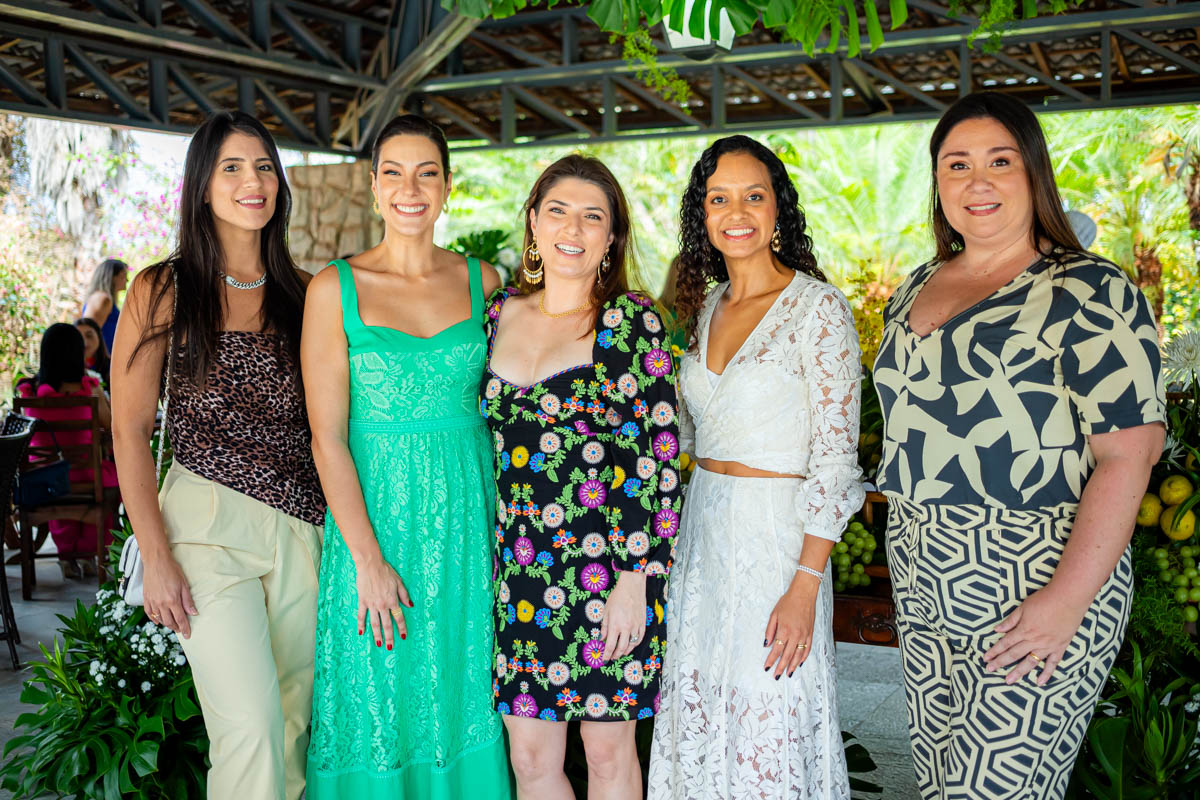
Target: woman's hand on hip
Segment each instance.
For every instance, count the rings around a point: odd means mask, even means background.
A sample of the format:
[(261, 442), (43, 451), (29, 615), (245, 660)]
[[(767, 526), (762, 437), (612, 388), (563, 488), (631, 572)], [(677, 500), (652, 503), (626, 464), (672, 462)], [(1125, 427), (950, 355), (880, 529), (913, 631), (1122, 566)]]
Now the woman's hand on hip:
[(198, 614), (190, 590), (189, 584), (178, 562), (167, 552), (157, 559), (151, 560), (143, 559), (144, 578), (143, 589), (143, 603), (146, 614), (153, 622), (166, 626), (186, 639), (190, 637), (190, 617)]
[(601, 625), (601, 637), (605, 642), (603, 662), (619, 659), (632, 652), (641, 642), (645, 634), (646, 622), (646, 576), (643, 572), (619, 571), (619, 577), (605, 604), (604, 615)]
[(1073, 609), (1047, 586), (1030, 595), (994, 629), (1004, 635), (984, 654), (985, 668), (990, 672), (998, 668), (1013, 666), (1005, 682), (1012, 685), (1036, 668), (1040, 668), (1037, 680), (1039, 687), (1047, 683), (1064, 655), (1071, 640), (1077, 632), (1087, 609)]
[(805, 662), (811, 651), (813, 637), (816, 603), (821, 583), (821, 579), (798, 570), (789, 588), (777, 603), (770, 615), (765, 633), (764, 646), (770, 648), (763, 670), (769, 670), (774, 666), (774, 676), (777, 680), (785, 674), (790, 675)]
[(380, 556), (364, 560), (362, 564), (356, 563), (356, 583), (358, 602), (356, 620), (360, 636), (369, 622), (376, 646), (385, 646), (392, 651), (394, 644), (394, 631), (398, 629), (401, 639), (406, 638), (406, 625), (401, 606), (414, 607), (403, 582), (395, 570)]

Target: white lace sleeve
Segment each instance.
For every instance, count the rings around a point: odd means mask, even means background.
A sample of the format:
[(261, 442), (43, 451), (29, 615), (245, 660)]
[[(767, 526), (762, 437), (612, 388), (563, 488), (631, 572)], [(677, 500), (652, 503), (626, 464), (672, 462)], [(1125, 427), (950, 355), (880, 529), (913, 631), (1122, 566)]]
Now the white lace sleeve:
[[(679, 429), (680, 452), (686, 453), (691, 457), (695, 456), (694, 448), (695, 442), (695, 423), (687, 407), (681, 386), (677, 383), (676, 387), (678, 414), (677, 420)], [(681, 370), (677, 375), (677, 381), (681, 375)]]
[(809, 468), (797, 499), (797, 513), (806, 521), (805, 533), (837, 541), (853, 515), (860, 509), (865, 498), (857, 452), (860, 418), (861, 353), (851, 311), (843, 295), (831, 286), (819, 294), (809, 312), (804, 336), (803, 365), (811, 407), (808, 411), (812, 419)]

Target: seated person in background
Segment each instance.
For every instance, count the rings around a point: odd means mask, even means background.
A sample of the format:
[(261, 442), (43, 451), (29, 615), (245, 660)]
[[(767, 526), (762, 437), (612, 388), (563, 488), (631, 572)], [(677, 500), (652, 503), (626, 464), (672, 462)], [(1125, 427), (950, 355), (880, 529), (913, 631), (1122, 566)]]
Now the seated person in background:
[[(71, 397), (86, 398), (93, 395), (99, 398), (99, 422), (105, 429), (111, 425), (111, 410), (98, 380), (85, 372), (84, 361), (84, 337), (73, 324), (57, 323), (47, 328), (42, 339), (38, 373), (17, 384), (17, 393), (24, 398)], [(74, 520), (51, 520), (49, 530), (60, 554), (67, 556), (59, 561), (65, 578), (81, 578), (86, 573), (91, 575), (94, 566), (90, 560), (84, 559), (81, 566), (71, 555), (95, 550), (97, 537), (95, 526)], [(41, 429), (32, 436), (31, 445), (37, 447), (53, 446), (66, 447), (90, 444), (92, 440), (90, 430), (52, 433)], [(91, 408), (82, 404), (74, 407), (47, 409), (30, 408), (25, 411), (29, 416), (50, 421), (91, 419)], [(110, 459), (101, 462), (101, 477), (104, 488), (112, 488), (118, 486), (115, 465)], [(91, 469), (79, 466), (70, 470), (70, 480), (74, 483), (92, 481)], [(114, 520), (106, 520), (106, 526), (110, 528)]]
[(110, 354), (103, 338), (100, 326), (94, 319), (83, 317), (75, 321), (75, 326), (83, 336), (84, 346), (84, 361), (86, 370), (99, 378), (103, 386), (107, 386), (109, 379)]

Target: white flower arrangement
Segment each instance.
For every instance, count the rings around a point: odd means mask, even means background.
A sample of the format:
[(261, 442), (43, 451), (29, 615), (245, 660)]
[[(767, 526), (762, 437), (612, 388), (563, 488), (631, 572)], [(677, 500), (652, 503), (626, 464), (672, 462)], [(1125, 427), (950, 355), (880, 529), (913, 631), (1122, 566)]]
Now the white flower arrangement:
[(1165, 348), (1163, 367), (1163, 376), (1167, 384), (1178, 383), (1185, 387), (1189, 385), (1200, 376), (1200, 331), (1188, 331), (1174, 335)]
[[(101, 635), (109, 638), (113, 645), (121, 644), (125, 646), (135, 674), (127, 677), (142, 679), (134, 682), (143, 694), (153, 691), (158, 680), (173, 683), (188, 663), (175, 632), (149, 620), (138, 626), (127, 625), (136, 610), (110, 590), (102, 589), (96, 593), (97, 604), (104, 622), (98, 630)], [(127, 689), (126, 677), (116, 679), (117, 667), (100, 660), (93, 660), (89, 666), (90, 676), (97, 686), (103, 686), (108, 679), (114, 681), (118, 689)], [(114, 652), (116, 660), (125, 661), (119, 654)]]

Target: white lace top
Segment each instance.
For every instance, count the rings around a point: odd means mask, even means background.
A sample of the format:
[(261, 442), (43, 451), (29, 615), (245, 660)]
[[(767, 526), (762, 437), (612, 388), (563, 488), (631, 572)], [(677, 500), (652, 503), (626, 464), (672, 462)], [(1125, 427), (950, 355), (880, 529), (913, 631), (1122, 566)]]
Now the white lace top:
[(680, 432), (682, 449), (695, 457), (739, 462), (752, 468), (806, 476), (796, 502), (796, 512), (805, 522), (805, 532), (836, 541), (865, 498), (857, 456), (860, 407), (861, 354), (851, 311), (845, 297), (835, 287), (797, 272), (725, 367), (715, 384), (711, 383), (707, 367), (708, 336), (713, 312), (729, 283), (721, 283), (709, 292), (699, 313), (697, 329), (698, 347), (684, 353), (680, 371)]

